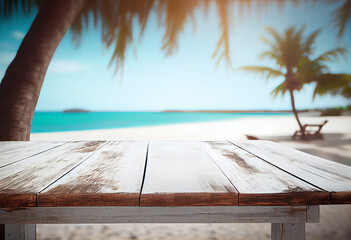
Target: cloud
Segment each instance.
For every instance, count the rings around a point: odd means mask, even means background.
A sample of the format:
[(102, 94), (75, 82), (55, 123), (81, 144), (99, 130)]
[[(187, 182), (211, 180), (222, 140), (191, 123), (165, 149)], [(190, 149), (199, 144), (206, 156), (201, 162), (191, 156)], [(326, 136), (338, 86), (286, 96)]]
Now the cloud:
[(26, 34), (20, 31), (13, 31), (12, 33), (11, 31), (11, 36), (16, 39), (18, 40), (22, 40), (24, 37), (25, 35)]
[(67, 60), (55, 60), (57, 61), (52, 61), (49, 66), (48, 72), (51, 73), (74, 73), (83, 71), (91, 67), (90, 66), (90, 65), (85, 63), (77, 62), (79, 61)]
[(1, 51), (0, 54), (0, 65), (4, 65), (8, 66), (12, 61), (14, 58), (16, 54), (15, 52), (9, 52)]

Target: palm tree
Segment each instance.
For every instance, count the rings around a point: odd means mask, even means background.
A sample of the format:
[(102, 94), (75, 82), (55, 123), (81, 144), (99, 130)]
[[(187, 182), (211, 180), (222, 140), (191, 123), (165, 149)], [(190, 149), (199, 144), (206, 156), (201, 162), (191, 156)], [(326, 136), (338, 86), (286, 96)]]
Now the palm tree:
[[(345, 56), (347, 50), (343, 48), (338, 48), (325, 52), (314, 60), (310, 60), (313, 44), (320, 31), (315, 31), (304, 39), (303, 36), (304, 27), (297, 30), (295, 27), (291, 27), (286, 30), (284, 34), (280, 36), (273, 28), (267, 28), (268, 33), (273, 37), (273, 41), (263, 37), (262, 40), (270, 46), (270, 50), (263, 52), (259, 58), (267, 58), (274, 61), (278, 68), (273, 68), (262, 66), (249, 66), (240, 68), (240, 70), (245, 70), (250, 72), (259, 73), (267, 79), (280, 77), (284, 80), (271, 92), (275, 98), (280, 92), (283, 96), (287, 92), (289, 92), (291, 102), (292, 110), (302, 134), (303, 132), (303, 126), (300, 121), (298, 115), (295, 105), (294, 91), (300, 91), (305, 84), (316, 82), (314, 97), (317, 94), (336, 93), (341, 91), (346, 93), (349, 87), (346, 83), (350, 83), (350, 75), (344, 74), (338, 74), (326, 73), (327, 67), (325, 63), (339, 56)], [(327, 84), (327, 90), (324, 89)]]
[[(47, 1), (41, 8), (20, 46), (14, 59), (7, 69), (5, 75), (0, 84), (0, 140), (29, 140), (31, 125), (34, 112), (39, 96), (41, 88), (48, 66), (57, 47), (66, 32), (72, 24), (79, 12), (85, 0), (61, 0), (59, 1)], [(3, 0), (4, 4), (3, 9), (7, 9), (12, 12), (11, 4)]]
[[(144, 31), (151, 10), (156, 10), (161, 23), (165, 25), (166, 29), (163, 39), (162, 49), (166, 52), (166, 55), (171, 55), (177, 47), (177, 40), (184, 27), (186, 21), (193, 16), (195, 9), (202, 7), (205, 12), (211, 1), (217, 5), (220, 22), (221, 34), (212, 58), (217, 58), (216, 66), (222, 59), (230, 66), (229, 36), (230, 22), (228, 18), (228, 11), (230, 3), (235, 2), (239, 8), (250, 7), (255, 3), (258, 8), (266, 7), (268, 2), (277, 2), (281, 8), (286, 1), (276, 0), (264, 0), (260, 1), (248, 0), (176, 0), (73, 0), (48, 1), (42, 0), (1, 0), (0, 5), (0, 20), (8, 18), (16, 11), (21, 10), (27, 14), (34, 7), (38, 8), (39, 12), (32, 25), (22, 42), (13, 61), (8, 68), (0, 85), (0, 140), (29, 140), (32, 119), (37, 102), (47, 69), (55, 50), (68, 29), (72, 30), (74, 40), (79, 42), (83, 31), (88, 25), (90, 16), (93, 16), (95, 26), (101, 24), (103, 41), (107, 47), (115, 47), (110, 64), (116, 63), (116, 71), (123, 66), (125, 58), (125, 51), (133, 41), (132, 20), (136, 17), (139, 21), (141, 36)], [(295, 4), (300, 1), (294, 0)]]
[[(123, 67), (126, 49), (133, 41), (133, 19), (138, 18), (141, 36), (145, 29), (149, 15), (153, 9), (157, 12), (160, 24), (165, 25), (162, 47), (168, 57), (178, 48), (177, 40), (185, 25), (186, 21), (190, 18), (194, 20), (194, 11), (201, 7), (206, 12), (211, 1), (217, 6), (220, 23), (221, 34), (217, 45), (212, 57), (217, 59), (216, 65), (223, 60), (230, 66), (229, 43), (229, 30), (228, 11), (230, 3), (235, 0), (191, 0), (132, 0), (79, 0), (75, 1), (65, 0), (56, 1), (34, 0), (1, 0), (0, 5), (0, 19), (9, 17), (16, 11), (21, 10), (27, 14), (34, 7), (38, 8), (39, 12), (23, 41), (13, 61), (8, 68), (0, 85), (0, 140), (29, 140), (32, 120), (37, 102), (47, 69), (55, 50), (68, 29), (73, 32), (73, 39), (79, 43), (84, 29), (88, 27), (89, 17), (93, 17), (94, 26), (101, 24), (103, 42), (106, 46), (115, 48), (109, 65), (115, 64), (115, 71)], [(240, 7), (251, 7), (253, 0), (240, 1)], [(262, 2), (277, 1), (275, 0), (265, 0)]]
[(65, 0), (55, 1), (33, 0), (22, 1), (14, 0), (1, 0), (0, 5), (0, 18), (7, 18), (20, 9), (27, 13), (34, 7), (38, 7), (39, 11), (30, 29), (24, 38), (13, 61), (9, 66), (0, 85), (0, 140), (29, 140), (33, 115), (48, 66), (55, 51), (62, 38), (69, 28), (73, 31), (73, 39), (79, 42), (83, 29), (88, 26), (89, 18), (92, 14), (95, 26), (99, 23), (102, 29), (102, 38), (107, 47), (115, 46), (110, 65), (116, 62), (116, 70), (123, 65), (125, 57), (125, 50), (133, 42), (132, 27), (133, 18), (138, 18), (142, 35), (145, 28), (149, 14), (153, 9), (157, 10), (160, 19), (166, 26), (162, 47), (169, 56), (177, 46), (177, 37), (182, 30), (188, 18), (192, 16), (194, 10), (202, 5), (209, 5), (208, 1), (204, 2), (197, 0), (192, 1), (184, 0), (177, 1), (169, 0), (162, 0), (158, 1), (152, 0), (106, 0), (102, 1), (96, 0)]

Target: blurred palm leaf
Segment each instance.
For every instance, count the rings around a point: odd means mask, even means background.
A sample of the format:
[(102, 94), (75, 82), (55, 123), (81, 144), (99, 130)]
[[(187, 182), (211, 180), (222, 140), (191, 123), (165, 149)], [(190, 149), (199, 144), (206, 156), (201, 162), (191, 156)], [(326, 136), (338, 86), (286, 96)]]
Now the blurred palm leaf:
[(255, 73), (260, 74), (261, 78), (265, 78), (267, 82), (270, 78), (278, 77), (280, 76), (284, 77), (284, 74), (279, 70), (274, 69), (267, 67), (251, 66), (247, 66), (249, 67), (242, 67), (237, 70), (244, 70), (246, 71)]
[(165, 29), (165, 33), (163, 37), (163, 44), (162, 49), (166, 51), (166, 55), (171, 55), (174, 50), (178, 48), (178, 41), (177, 43), (179, 33), (183, 30), (185, 24), (188, 18), (193, 18), (194, 10), (200, 6), (201, 1), (197, 0), (187, 1), (189, 0), (176, 0), (178, 1), (170, 0), (159, 0), (158, 3), (158, 8), (159, 20), (164, 20)]
[[(227, 66), (231, 67), (229, 32), (231, 25), (233, 25), (229, 12), (232, 7), (232, 3), (240, 9), (239, 13), (243, 13), (243, 9), (248, 10), (255, 7), (259, 11), (266, 8), (269, 2), (276, 2), (281, 10), (288, 1), (278, 0), (262, 0), (258, 1), (252, 0), (163, 0), (86, 0), (77, 18), (70, 28), (73, 33), (73, 40), (78, 44), (80, 43), (82, 34), (85, 28), (89, 27), (89, 19), (92, 18), (96, 28), (99, 23), (102, 27), (102, 39), (108, 48), (115, 47), (111, 58), (110, 65), (114, 62), (116, 63), (116, 70), (123, 65), (125, 58), (125, 51), (134, 42), (133, 31), (133, 19), (137, 17), (140, 28), (140, 36), (142, 36), (146, 27), (149, 16), (152, 11), (156, 11), (161, 24), (165, 26), (165, 31), (161, 48), (167, 55), (171, 55), (178, 47), (178, 36), (183, 30), (185, 24), (188, 19), (194, 19), (194, 11), (201, 8), (206, 12), (210, 4), (214, 3), (217, 7), (221, 33), (212, 57), (216, 59), (216, 66), (222, 61), (226, 62)], [(282, 37), (291, 38), (292, 42), (299, 42), (303, 28), (297, 31), (292, 28), (287, 31), (285, 36), (280, 36), (272, 29), (267, 29), (276, 40), (270, 44), (278, 43), (271, 53), (267, 52), (264, 56), (269, 56), (277, 62), (281, 66), (294, 64), (293, 54), (298, 58), (300, 52), (289, 52), (290, 43), (286, 42), (281, 42)], [(40, 8), (46, 0), (1, 0), (0, 7), (0, 18), (7, 18), (17, 11), (22, 11), (27, 14), (34, 8)], [(350, 13), (351, 1), (345, 0), (334, 13), (334, 20), (340, 28), (340, 32), (344, 32), (347, 22), (350, 17)], [(312, 44), (319, 32), (315, 32), (305, 43), (306, 52)], [(280, 50), (284, 54), (278, 58), (274, 58)], [(298, 5), (302, 0), (293, 0), (294, 5)], [(341, 1), (329, 0), (329, 2), (338, 3)]]
[[(346, 26), (350, 24), (349, 21), (351, 18), (351, 1), (349, 0), (343, 0), (342, 4), (332, 13), (332, 21), (338, 28), (338, 35), (341, 36), (345, 33)], [(340, 0), (329, 0), (329, 3), (340, 3)]]
[(341, 95), (346, 98), (351, 98), (351, 75), (347, 74), (339, 74), (325, 73), (327, 74), (322, 74), (317, 77), (316, 80), (316, 84), (317, 82), (314, 92), (313, 97), (314, 99), (316, 95), (320, 95), (322, 96), (327, 94), (336, 95)]
[(346, 58), (347, 49), (343, 48), (335, 48), (337, 49), (330, 50), (324, 53), (312, 60), (308, 58), (301, 59), (301, 61), (296, 73), (297, 78), (304, 84), (312, 83), (316, 83), (315, 89), (314, 91), (313, 98), (314, 100), (317, 94), (322, 96), (327, 94), (336, 95), (340, 95), (346, 98), (350, 98), (351, 77), (351, 74), (338, 74), (330, 73), (328, 68), (327, 63), (338, 59), (342, 57)]
[(346, 56), (347, 52), (348, 52), (346, 48), (336, 48), (332, 50), (330, 50), (322, 54), (313, 61), (325, 61), (329, 62), (334, 60), (338, 60), (339, 57), (343, 57), (346, 61)]
[[(228, 15), (229, 1), (227, 0), (216, 0), (216, 4), (218, 9), (218, 13), (220, 20), (220, 27), (222, 31), (220, 38), (217, 44), (217, 46), (212, 56), (212, 58), (216, 58), (217, 56), (216, 67), (217, 67), (222, 59), (226, 60), (227, 66), (231, 66), (230, 53), (229, 46), (228, 19)], [(250, 0), (246, 2), (249, 4)], [(220, 52), (220, 51), (222, 47), (222, 52)]]
[(271, 94), (275, 99), (280, 93), (283, 98), (285, 94), (288, 90), (286, 84), (286, 83), (284, 80), (282, 83), (277, 86), (277, 87), (272, 90)]

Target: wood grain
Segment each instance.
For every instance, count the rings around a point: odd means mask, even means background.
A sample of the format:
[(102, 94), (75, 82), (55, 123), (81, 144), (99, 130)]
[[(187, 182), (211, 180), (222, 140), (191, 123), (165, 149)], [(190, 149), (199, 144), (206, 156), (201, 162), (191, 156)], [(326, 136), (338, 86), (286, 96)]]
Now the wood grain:
[[(71, 143), (62, 145), (58, 147), (25, 159), (7, 166), (0, 168), (0, 203), (1, 203), (0, 207), (22, 207), (33, 206), (32, 199), (35, 198), (37, 193), (51, 184), (66, 173), (89, 157), (96, 150), (106, 143), (104, 142), (73, 142)], [(19, 195), (22, 196), (21, 201), (17, 200)], [(29, 198), (27, 203), (23, 197)]]
[(0, 206), (3, 207), (9, 208), (28, 207), (35, 207), (36, 205), (36, 194), (31, 193), (27, 194), (19, 193), (0, 193)]
[[(207, 206), (248, 205), (272, 205), (329, 204), (351, 204), (351, 168), (286, 147), (282, 145), (266, 141), (237, 141), (232, 144), (225, 142), (202, 143), (190, 142), (151, 142), (148, 151), (146, 142), (90, 142), (44, 143), (33, 143), (33, 153), (24, 142), (0, 142), (1, 159), (6, 156), (7, 165), (0, 167), (0, 207), (9, 208), (40, 206), (138, 206)], [(18, 149), (27, 149), (22, 155)]]
[(64, 144), (63, 142), (28, 142), (22, 141), (20, 142), (1, 142), (0, 147), (0, 168), (7, 165), (20, 161), (26, 158), (30, 157), (48, 150), (58, 146)]
[(285, 146), (283, 145), (268, 141), (230, 141), (235, 145), (240, 147), (274, 165), (311, 184), (331, 193), (331, 203), (336, 204), (350, 203), (351, 193), (351, 167), (308, 154)]
[(331, 203), (334, 204), (351, 204), (351, 191), (343, 191), (341, 192), (332, 192), (331, 195)]
[(91, 157), (43, 191), (38, 194), (37, 202), (38, 206), (138, 206), (143, 177), (145, 163), (147, 150), (147, 142), (110, 142), (95, 152)]
[(230, 182), (210, 158), (203, 150), (198, 143), (192, 142), (150, 142), (149, 147), (146, 171), (144, 183), (142, 191), (140, 205), (143, 206), (203, 206), (226, 205), (237, 205), (238, 198), (237, 192)]
[(5, 209), (0, 209), (0, 223), (72, 223), (255, 223), (306, 222), (306, 206), (211, 206), (197, 206), (195, 207), (41, 207), (11, 210)]
[(316, 204), (329, 203), (329, 193), (313, 186), (272, 165), (252, 154), (228, 142), (201, 142), (200, 144), (228, 178), (239, 192), (239, 205), (297, 205)]

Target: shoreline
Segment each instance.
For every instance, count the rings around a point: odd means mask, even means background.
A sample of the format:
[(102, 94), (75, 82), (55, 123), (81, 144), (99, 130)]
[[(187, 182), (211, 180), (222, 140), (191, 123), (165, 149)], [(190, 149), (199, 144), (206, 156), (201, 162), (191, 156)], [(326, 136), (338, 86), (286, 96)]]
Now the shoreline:
[[(31, 133), (31, 141), (59, 141), (82, 140), (168, 140), (172, 141), (177, 140), (193, 141), (218, 140), (242, 140), (246, 139), (245, 134), (251, 135), (266, 139), (280, 137), (291, 137), (298, 127), (294, 116), (268, 116), (252, 117), (215, 121), (180, 123), (168, 124), (152, 126), (141, 126), (120, 128), (89, 130), (56, 132), (38, 133)], [(346, 134), (351, 136), (351, 116), (319, 117), (315, 117), (301, 116), (300, 118), (302, 123), (322, 123), (325, 119), (329, 121), (322, 130), (322, 133)]]
[(139, 127), (145, 127), (169, 125), (174, 124), (212, 122), (216, 121), (231, 120), (242, 118), (255, 117), (277, 116), (292, 115), (289, 113), (164, 113), (156, 112), (152, 113), (148, 112), (110, 112), (112, 113), (104, 112), (67, 113), (55, 112), (48, 113), (42, 112), (37, 112), (34, 116), (32, 124), (32, 133), (39, 133), (60, 132), (75, 131), (98, 130), (115, 129)]

